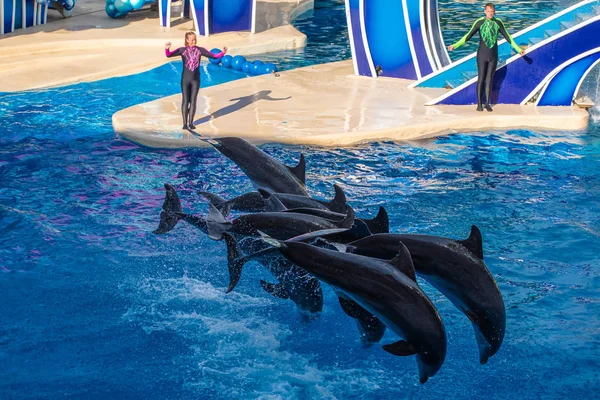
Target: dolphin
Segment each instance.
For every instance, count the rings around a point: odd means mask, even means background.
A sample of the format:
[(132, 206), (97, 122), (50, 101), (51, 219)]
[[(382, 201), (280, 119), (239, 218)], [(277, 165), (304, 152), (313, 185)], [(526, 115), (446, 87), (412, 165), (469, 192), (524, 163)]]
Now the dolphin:
[(180, 219), (193, 225), (208, 235), (211, 239), (220, 240), (223, 232), (229, 232), (246, 236), (259, 236), (261, 231), (272, 237), (283, 240), (295, 237), (306, 233), (328, 229), (343, 228), (348, 229), (352, 227), (355, 219), (354, 211), (348, 206), (346, 217), (339, 221), (334, 221), (312, 215), (287, 212), (269, 212), (243, 215), (231, 221), (226, 221), (218, 210), (211, 203), (209, 214), (204, 218), (183, 213), (180, 200), (175, 189), (170, 184), (165, 184), (166, 193), (160, 217), (159, 227), (152, 233), (159, 234), (166, 233), (175, 227)]
[(248, 176), (255, 188), (267, 189), (276, 192), (294, 194), (308, 197), (309, 195), (305, 187), (305, 158), (301, 153), (298, 165), (294, 167), (288, 167), (248, 142), (242, 138), (234, 137), (224, 137), (222, 138), (201, 139), (213, 146), (219, 152), (231, 160)]
[(382, 321), (389, 328), (404, 339), (388, 345), (383, 345), (383, 349), (392, 354), (399, 356), (416, 355), (420, 382), (424, 383), (438, 372), (445, 359), (447, 342), (444, 325), (436, 309), (417, 283), (410, 253), (405, 247), (391, 260), (387, 261), (364, 256), (325, 249), (301, 242), (276, 240), (272, 238), (263, 239), (278, 249), (285, 258), (307, 271), (322, 281), (331, 285)]
[[(266, 268), (277, 280), (277, 284), (269, 283), (263, 280), (259, 281), (265, 291), (273, 296), (283, 299), (289, 299), (295, 303), (301, 312), (308, 320), (312, 319), (322, 311), (323, 305), (323, 292), (319, 281), (308, 273), (282, 257), (274, 257), (264, 252), (254, 259)], [(238, 259), (244, 256), (242, 249), (233, 235), (226, 232), (222, 234), (227, 246), (228, 259)], [(229, 288), (227, 292), (232, 291)]]
[[(267, 206), (267, 200), (258, 192), (252, 192), (246, 193), (230, 200), (226, 200), (219, 196), (206, 191), (199, 191), (199, 193), (218, 209), (226, 218), (232, 210), (247, 212), (261, 212), (266, 210)], [(297, 195), (285, 193), (270, 193), (279, 199), (287, 209), (300, 208), (309, 208), (327, 210), (340, 213), (345, 213), (347, 202), (345, 194), (341, 188), (336, 184), (334, 184), (335, 196), (331, 201), (324, 201), (301, 195)]]
[[(262, 189), (258, 189), (259, 192), (267, 202), (266, 211), (279, 212), (286, 212), (299, 213), (313, 215), (332, 220), (340, 220), (344, 219), (347, 213), (347, 209), (342, 213), (335, 212), (328, 209), (312, 208), (307, 207), (289, 208), (274, 194)], [(364, 222), (371, 233), (389, 233), (389, 218), (387, 212), (384, 207), (380, 206), (379, 211), (376, 217), (372, 219), (356, 218)]]
[[(322, 310), (322, 292), (319, 285), (318, 291), (312, 289), (318, 284), (318, 280), (280, 255), (277, 249), (272, 247), (262, 249), (252, 253), (242, 250), (240, 243), (229, 233), (223, 233), (227, 247), (230, 282), (227, 292), (228, 294), (237, 284), (241, 276), (242, 267), (248, 262), (253, 260), (257, 261), (267, 268), (280, 282), (277, 286), (261, 281), (264, 290), (275, 296), (284, 299), (290, 298), (302, 310), (308, 310), (311, 314)], [(349, 298), (342, 292), (334, 288), (340, 304), (344, 312), (355, 321), (360, 334), (360, 339), (364, 346), (368, 347), (379, 342), (385, 333), (386, 327), (379, 319)], [(341, 231), (341, 229), (335, 229), (309, 233), (290, 239), (290, 241), (305, 241), (312, 240), (331, 231)], [(334, 247), (329, 242), (316, 240), (320, 243), (324, 243), (329, 248)]]
[(484, 262), (481, 232), (476, 226), (472, 226), (470, 236), (465, 240), (456, 240), (435, 236), (400, 234), (377, 234), (360, 239), (347, 245), (346, 251), (356, 254), (383, 259), (388, 259), (406, 245), (411, 255), (416, 272), (448, 298), (472, 323), (477, 340), (481, 364), (485, 364), (500, 348), (505, 334), (506, 318), (505, 307), (502, 296), (496, 282)]

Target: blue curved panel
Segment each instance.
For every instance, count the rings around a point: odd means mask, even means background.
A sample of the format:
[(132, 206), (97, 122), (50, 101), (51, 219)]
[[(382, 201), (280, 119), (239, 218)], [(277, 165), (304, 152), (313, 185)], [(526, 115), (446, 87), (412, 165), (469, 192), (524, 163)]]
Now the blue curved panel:
[(191, 4), (192, 14), (196, 28), (197, 32), (201, 35), (207, 35), (205, 23), (205, 0), (191, 0)]
[(39, 19), (38, 23), (41, 24), (45, 24), (46, 22), (46, 17), (48, 10), (48, 6), (43, 4), (39, 10), (39, 14), (38, 12)]
[(437, 68), (441, 68), (451, 63), (451, 61), (446, 50), (445, 44), (442, 37), (439, 19), (438, 4), (437, 0), (423, 0), (427, 2), (427, 10), (428, 20), (426, 21), (427, 27), (427, 31), (430, 37), (429, 41), (433, 52), (437, 55), (440, 63)]
[(352, 48), (353, 53), (352, 55), (357, 68), (356, 74), (366, 76), (371, 76), (371, 72), (363, 40), (362, 31), (360, 23), (360, 5), (359, 0), (347, 0), (346, 6), (348, 7), (348, 28), (351, 32)]
[[(532, 51), (499, 69), (494, 77), (491, 98), (493, 104), (519, 104), (527, 98), (543, 79), (559, 66), (581, 54), (600, 46), (600, 20), (596, 17), (593, 21), (566, 35), (558, 38)], [(438, 103), (442, 104), (464, 105), (476, 103), (476, 81)]]
[(26, 2), (25, 7), (26, 27), (30, 27), (34, 25), (35, 10), (36, 4), (35, 0), (25, 0)]
[(209, 32), (213, 34), (225, 32), (251, 30), (252, 20), (252, 14), (253, 0), (208, 0), (209, 17)]
[(171, 1), (169, 0), (159, 0), (160, 2), (160, 7), (159, 11), (160, 23), (161, 26), (166, 27), (170, 26), (170, 11)]
[(556, 74), (547, 85), (546, 89), (543, 93), (538, 102), (538, 106), (567, 106), (571, 105), (573, 99), (576, 94), (575, 91), (580, 81), (585, 78), (584, 75), (593, 64), (600, 59), (600, 49), (598, 52), (589, 55), (569, 65)]
[(424, 41), (424, 31), (426, 27), (421, 25), (421, 8), (425, 12), (426, 3), (423, 1), (415, 1), (407, 0), (406, 3), (411, 35), (418, 68), (422, 77), (433, 72), (433, 60), (430, 61), (427, 51), (428, 44)]
[(4, 0), (3, 5), (3, 9), (4, 33), (9, 33), (13, 31), (13, 15), (15, 4), (14, 0)]
[(23, 1), (21, 0), (16, 0), (14, 12), (15, 12), (14, 21), (14, 28), (16, 29), (20, 29), (25, 27), (22, 25), (23, 15)]
[(183, 9), (183, 16), (191, 19), (191, 7), (190, 0), (184, 0)]
[(383, 71), (382, 76), (410, 79), (418, 79), (414, 66), (405, 22), (403, 5), (401, 0), (362, 0), (364, 2), (365, 26), (368, 44), (374, 65), (382, 65)]
[[(583, 4), (564, 14), (557, 17), (553, 17), (544, 23), (537, 27), (513, 36), (516, 43), (524, 46), (529, 44), (530, 39), (538, 38), (542, 38), (555, 31), (561, 30), (561, 25), (576, 22), (579, 15), (594, 14), (594, 7), (600, 6), (600, 0), (592, 3)], [(463, 73), (476, 72), (477, 68), (476, 64), (475, 53), (470, 56), (470, 58), (459, 61), (451, 68), (441, 73), (434, 74), (427, 79), (419, 83), (416, 87), (427, 87), (442, 88), (447, 86), (448, 82), (464, 81)], [(509, 44), (505, 42), (498, 46), (499, 52), (499, 59), (507, 60), (513, 53)], [(465, 30), (469, 29), (468, 22), (465, 25)], [(472, 42), (476, 41), (476, 36), (470, 41)], [(507, 27), (510, 33), (510, 26)]]

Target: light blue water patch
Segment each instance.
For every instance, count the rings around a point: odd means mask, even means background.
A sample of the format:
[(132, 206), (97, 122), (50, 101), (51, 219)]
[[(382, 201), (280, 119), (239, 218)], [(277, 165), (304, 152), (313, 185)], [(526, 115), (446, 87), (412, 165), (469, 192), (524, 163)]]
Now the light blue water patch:
[[(183, 65), (181, 61), (176, 61), (148, 71), (130, 76), (113, 78), (87, 83), (83, 83), (56, 88), (10, 93), (0, 93), (0, 118), (4, 121), (11, 121), (3, 129), (0, 142), (13, 142), (28, 138), (60, 140), (68, 140), (101, 134), (112, 134), (112, 115), (119, 110), (138, 104), (181, 93), (180, 80)], [(203, 64), (200, 69), (201, 75), (201, 87), (207, 87), (242, 78), (246, 76), (226, 69), (211, 72), (207, 69), (207, 65)]]

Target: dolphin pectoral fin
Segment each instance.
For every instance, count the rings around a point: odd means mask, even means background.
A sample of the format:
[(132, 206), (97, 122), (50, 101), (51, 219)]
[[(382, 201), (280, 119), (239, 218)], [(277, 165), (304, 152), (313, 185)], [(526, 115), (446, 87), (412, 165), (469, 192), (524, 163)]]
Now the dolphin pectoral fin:
[(272, 284), (267, 282), (261, 279), (260, 283), (264, 290), (268, 293), (275, 297), (277, 297), (283, 299), (288, 299), (290, 298), (290, 294), (288, 290), (280, 283), (281, 284)]
[(360, 311), (363, 310), (357, 303), (351, 300), (338, 296), (338, 299), (343, 311), (350, 317), (356, 319), (360, 317)]
[(213, 204), (209, 204), (209, 212), (206, 218), (207, 221), (218, 223), (226, 223), (226, 221), (222, 214)]
[(404, 340), (400, 340), (400, 341), (382, 346), (383, 350), (387, 352), (396, 356), (411, 356), (418, 353), (413, 346), (413, 345), (408, 342)]
[(160, 220), (158, 228), (153, 231), (154, 234), (162, 234), (171, 231), (181, 218), (182, 209), (180, 200), (176, 191), (173, 186), (166, 183), (164, 185), (166, 191), (165, 196), (165, 200), (162, 207), (163, 210), (160, 214)]
[(298, 165), (294, 167), (291, 167), (287, 166), (287, 167), (292, 174), (303, 184), (305, 184), (305, 172), (306, 164), (304, 155), (301, 152), (300, 157), (300, 159)]
[(311, 232), (304, 234), (288, 239), (288, 241), (295, 242), (309, 242), (309, 241), (330, 235), (336, 234), (348, 231), (347, 229), (341, 228), (335, 228), (333, 229), (327, 229), (316, 231)]
[(287, 209), (283, 203), (272, 193), (266, 190), (262, 189), (258, 189), (258, 191), (266, 202), (266, 206), (265, 211), (270, 212), (283, 212)]
[(226, 243), (227, 247), (228, 267), (230, 279), (229, 285), (226, 294), (232, 291), (238, 283), (241, 276), (242, 269), (247, 260), (239, 247), (239, 245), (235, 239), (231, 234), (225, 232), (222, 235)]
[(338, 247), (334, 244), (329, 242), (321, 237), (317, 237), (316, 239), (309, 243), (310, 244), (314, 246), (329, 250), (336, 251), (340, 251)]
[(336, 184), (334, 184), (335, 195), (333, 199), (328, 203), (326, 205), (331, 211), (341, 213), (345, 213), (347, 208), (347, 199), (345, 194), (342, 188)]
[(470, 236), (466, 239), (461, 241), (457, 241), (474, 255), (480, 259), (483, 260), (484, 255), (483, 254), (482, 240), (482, 236), (480, 231), (478, 227), (472, 224)]
[(380, 233), (389, 233), (389, 218), (387, 212), (384, 207), (380, 206), (379, 211), (376, 217), (370, 220), (364, 219), (363, 220), (366, 224), (371, 232), (375, 234)]
[(410, 252), (402, 242), (400, 242), (399, 250), (397, 256), (391, 260), (389, 262), (401, 272), (411, 279), (416, 282), (416, 276), (414, 266)]
[(222, 224), (216, 223), (210, 221), (206, 221), (207, 233), (208, 237), (213, 240), (217, 241), (222, 239), (223, 237), (224, 232), (226, 232)]
[(343, 220), (339, 221), (336, 225), (340, 228), (344, 228), (349, 229), (354, 225), (354, 222), (356, 218), (354, 211), (350, 206), (347, 206), (347, 207), (346, 211), (345, 209), (346, 215)]
[(202, 196), (209, 201), (210, 204), (214, 205), (217, 209), (222, 215), (223, 217), (227, 217), (231, 211), (232, 203), (215, 194), (208, 192), (202, 191), (197, 192)]

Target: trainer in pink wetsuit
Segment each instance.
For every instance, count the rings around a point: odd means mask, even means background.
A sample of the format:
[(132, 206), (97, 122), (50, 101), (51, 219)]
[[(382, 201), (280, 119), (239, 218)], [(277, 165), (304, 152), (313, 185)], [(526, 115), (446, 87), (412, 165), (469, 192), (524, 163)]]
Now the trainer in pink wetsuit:
[(194, 117), (196, 109), (196, 101), (200, 86), (200, 74), (199, 69), (201, 56), (205, 56), (209, 58), (221, 58), (225, 52), (214, 54), (203, 48), (196, 46), (185, 46), (172, 51), (165, 49), (165, 53), (167, 57), (181, 56), (184, 64), (181, 79), (182, 101), (182, 106), (183, 128), (187, 128), (194, 129)]

